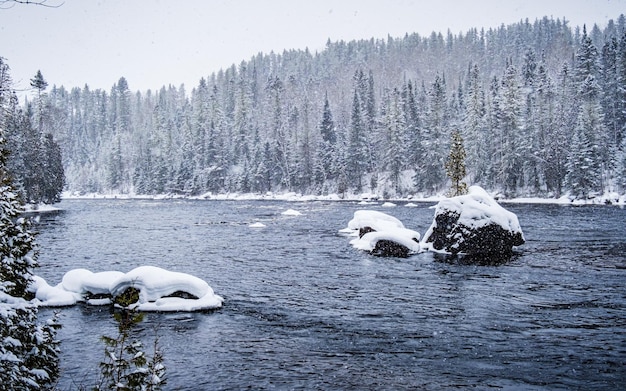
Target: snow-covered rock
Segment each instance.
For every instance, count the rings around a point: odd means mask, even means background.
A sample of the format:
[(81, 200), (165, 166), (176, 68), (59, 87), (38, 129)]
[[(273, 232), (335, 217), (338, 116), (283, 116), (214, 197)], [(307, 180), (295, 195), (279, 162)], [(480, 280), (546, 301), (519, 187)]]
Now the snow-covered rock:
[(298, 216), (302, 215), (302, 213), (293, 209), (289, 209), (281, 213), (282, 215), (289, 216)]
[(113, 282), (122, 277), (124, 273), (117, 271), (107, 271), (94, 273), (86, 269), (74, 269), (67, 272), (62, 279), (61, 285), (65, 290), (83, 295), (91, 296), (100, 295), (110, 295), (110, 286)]
[(382, 231), (374, 231), (368, 232), (358, 238), (353, 239), (350, 243), (356, 248), (362, 250), (370, 252), (374, 255), (383, 256), (407, 257), (420, 251), (420, 243), (419, 245), (420, 235), (418, 232), (405, 228), (399, 228), (388, 228)]
[(74, 269), (67, 272), (63, 277), (62, 282), (55, 286), (50, 286), (42, 277), (34, 276), (30, 289), (35, 295), (34, 303), (41, 306), (67, 306), (85, 301), (91, 305), (98, 305), (109, 304), (131, 288), (137, 293), (136, 301), (131, 303), (130, 307), (142, 311), (194, 311), (220, 308), (223, 302), (223, 298), (215, 294), (212, 288), (204, 281), (194, 276), (188, 274), (168, 271), (157, 267), (147, 266), (141, 266), (127, 273), (116, 271), (110, 271), (94, 273), (86, 269)]
[(348, 226), (339, 232), (351, 234), (351, 236), (361, 236), (367, 232), (376, 231), (382, 231), (395, 228), (405, 228), (404, 224), (398, 219), (385, 213), (373, 210), (359, 210), (354, 212), (353, 218), (348, 222)]
[(500, 205), (479, 186), (471, 186), (467, 195), (448, 198), (440, 201), (435, 208), (435, 216), (432, 224), (424, 236), (423, 245), (452, 254), (466, 254), (480, 258), (481, 263), (505, 259), (509, 257), (513, 247), (522, 245), (525, 241), (517, 216)]
[(389, 215), (378, 211), (370, 210), (360, 210), (355, 211), (353, 219), (348, 222), (348, 227), (339, 231), (348, 234), (351, 236), (359, 236), (350, 242), (355, 248), (366, 251), (379, 256), (389, 256), (406, 257), (420, 251), (420, 247), (419, 243), (420, 235), (418, 232), (405, 228), (403, 223), (395, 217)]
[(58, 307), (75, 305), (78, 302), (84, 300), (81, 294), (74, 292), (65, 290), (61, 284), (55, 286), (51, 286), (42, 278), (38, 276), (33, 276), (33, 281), (29, 289), (30, 291), (34, 292), (35, 296), (34, 303), (38, 305), (53, 307)]
[(254, 228), (262, 228), (266, 227), (266, 225), (260, 222), (254, 222), (256, 223), (252, 223), (247, 227)]
[(144, 311), (170, 311), (210, 309), (221, 307), (223, 299), (219, 296), (214, 294), (213, 289), (204, 281), (194, 276), (184, 273), (168, 271), (154, 266), (141, 266), (127, 273), (111, 284), (110, 291), (114, 301), (130, 288), (138, 290), (138, 302), (132, 303), (129, 307)]

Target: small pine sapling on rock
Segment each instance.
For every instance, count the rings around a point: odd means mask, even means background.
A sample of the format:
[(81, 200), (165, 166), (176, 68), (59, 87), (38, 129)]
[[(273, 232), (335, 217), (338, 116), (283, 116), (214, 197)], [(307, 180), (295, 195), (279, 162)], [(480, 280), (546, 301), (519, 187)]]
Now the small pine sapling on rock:
[(449, 194), (452, 197), (467, 194), (468, 190), (467, 185), (463, 180), (466, 174), (466, 169), (465, 162), (466, 154), (463, 143), (463, 139), (459, 131), (454, 131), (452, 134), (451, 143), (451, 147), (449, 155), (445, 165), (446, 173), (451, 180), (452, 184)]

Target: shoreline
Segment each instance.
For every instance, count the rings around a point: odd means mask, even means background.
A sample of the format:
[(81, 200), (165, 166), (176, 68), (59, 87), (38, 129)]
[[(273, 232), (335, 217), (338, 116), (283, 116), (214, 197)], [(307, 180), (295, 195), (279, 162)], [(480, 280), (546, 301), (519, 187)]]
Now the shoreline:
[[(208, 193), (196, 196), (191, 196), (172, 194), (150, 195), (114, 193), (104, 194), (99, 193), (79, 194), (66, 193), (62, 194), (62, 200), (81, 199), (109, 199), (168, 200), (172, 199), (193, 200), (239, 201), (274, 201), (297, 202), (322, 201), (342, 201), (361, 202), (365, 204), (397, 202), (409, 203), (413, 202), (428, 203), (436, 203), (448, 197), (441, 195), (425, 197), (415, 196), (396, 198), (384, 198), (373, 193), (353, 194), (342, 196), (337, 194), (321, 195), (303, 195), (295, 192), (258, 194), (252, 193), (228, 193), (218, 194)], [(490, 194), (498, 203), (513, 204), (543, 204), (566, 205), (595, 205), (622, 206), (626, 205), (626, 196), (612, 192), (602, 195), (587, 199), (573, 199), (566, 195), (559, 198), (531, 197), (502, 198), (497, 195)], [(28, 211), (48, 211), (57, 209), (51, 205), (41, 205)]]

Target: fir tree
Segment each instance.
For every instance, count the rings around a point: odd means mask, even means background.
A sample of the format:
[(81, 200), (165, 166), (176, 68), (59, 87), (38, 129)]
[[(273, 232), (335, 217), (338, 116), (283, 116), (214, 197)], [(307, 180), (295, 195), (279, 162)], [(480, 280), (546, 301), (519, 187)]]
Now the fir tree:
[(20, 215), (23, 207), (13, 187), (8, 173), (5, 167), (7, 155), (5, 144), (4, 131), (0, 127), (0, 390), (31, 390), (51, 388), (59, 374), (58, 361), (58, 341), (54, 339), (59, 326), (56, 317), (45, 324), (37, 325), (37, 308), (29, 301), (29, 286), (32, 282), (32, 271), (37, 265), (38, 250), (35, 243), (34, 235), (30, 229), (30, 221)]
[(105, 345), (105, 358), (100, 365), (102, 376), (99, 383), (94, 387), (94, 391), (106, 390), (125, 391), (154, 391), (161, 390), (166, 383), (165, 374), (166, 370), (163, 364), (163, 355), (158, 344), (158, 336), (155, 338), (152, 357), (146, 355), (142, 342), (138, 339), (133, 339), (133, 327), (142, 321), (144, 315), (128, 308), (129, 303), (134, 302), (139, 298), (132, 295), (138, 295), (138, 291), (131, 288), (115, 300), (122, 308), (113, 315), (118, 324), (119, 334), (115, 337), (103, 336), (102, 340)]
[(384, 124), (387, 136), (386, 149), (384, 159), (385, 164), (384, 168), (389, 172), (391, 181), (397, 194), (401, 192), (400, 183), (400, 175), (405, 166), (406, 156), (406, 127), (404, 121), (404, 116), (402, 112), (402, 103), (399, 91), (394, 90), (391, 95), (386, 115), (384, 119)]
[(466, 155), (462, 137), (459, 131), (453, 131), (451, 139), (451, 147), (445, 167), (447, 176), (451, 180), (452, 184), (449, 194), (451, 197), (467, 194), (467, 184), (463, 180), (466, 175), (466, 170), (465, 161)]
[(335, 151), (337, 139), (335, 127), (327, 94), (326, 94), (323, 107), (322, 118), (318, 127), (320, 132), (321, 138), (320, 144), (318, 148), (316, 175), (317, 184), (321, 184), (335, 177), (333, 170), (333, 164), (335, 160)]
[(362, 180), (368, 166), (367, 142), (365, 138), (365, 130), (362, 118), (360, 103), (356, 89), (354, 92), (349, 135), (347, 155), (347, 178), (352, 188), (358, 192), (362, 191), (363, 187)]

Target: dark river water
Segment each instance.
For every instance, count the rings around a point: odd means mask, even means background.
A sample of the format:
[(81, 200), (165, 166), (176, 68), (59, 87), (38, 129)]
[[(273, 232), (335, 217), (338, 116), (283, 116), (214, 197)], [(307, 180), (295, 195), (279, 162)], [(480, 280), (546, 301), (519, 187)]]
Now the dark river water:
[[(610, 206), (503, 205), (518, 215), (526, 240), (509, 263), (499, 266), (475, 266), (437, 260), (430, 252), (406, 258), (378, 258), (355, 250), (337, 230), (346, 227), (355, 210), (367, 208), (383, 211), (400, 219), (406, 226), (423, 234), (433, 219), (432, 203), (384, 208), (378, 205), (363, 206), (353, 202), (305, 202), (146, 200), (65, 200), (60, 205), (61, 211), (42, 215), (39, 225), (40, 267), (36, 272), (54, 286), (69, 269), (85, 267), (93, 271), (118, 270), (125, 272), (143, 264), (192, 274), (208, 282), (225, 300), (223, 309), (207, 313), (149, 313), (135, 331), (149, 346), (158, 332), (167, 370), (167, 390), (229, 390), (252, 389), (395, 390), (404, 389), (607, 390), (626, 389), (626, 209)], [(98, 363), (105, 357), (100, 335), (115, 336), (117, 327), (109, 308), (80, 305), (59, 309), (61, 324), (61, 391), (93, 386), (99, 375)], [(302, 216), (282, 216), (286, 209), (296, 209)], [(41, 309), (40, 318), (50, 317), (54, 309)], [(260, 229), (247, 227), (258, 220), (267, 226)]]

